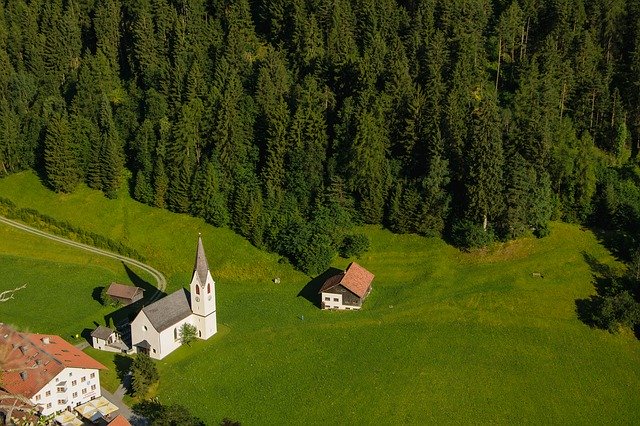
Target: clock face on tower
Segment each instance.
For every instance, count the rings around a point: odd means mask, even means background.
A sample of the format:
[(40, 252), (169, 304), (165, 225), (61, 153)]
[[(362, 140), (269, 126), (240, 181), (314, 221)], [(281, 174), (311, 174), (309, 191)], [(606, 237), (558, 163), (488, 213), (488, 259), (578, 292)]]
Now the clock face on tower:
[(200, 300), (198, 296), (196, 296), (195, 299), (196, 302), (199, 302)]
[(209, 302), (211, 300), (212, 298), (212, 297), (210, 294), (208, 297)]

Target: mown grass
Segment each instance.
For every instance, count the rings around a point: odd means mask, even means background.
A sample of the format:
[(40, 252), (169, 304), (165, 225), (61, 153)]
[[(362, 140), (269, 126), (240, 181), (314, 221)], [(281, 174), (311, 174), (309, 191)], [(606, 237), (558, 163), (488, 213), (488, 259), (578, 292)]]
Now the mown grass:
[[(358, 261), (376, 275), (373, 291), (361, 312), (323, 312), (298, 294), (310, 279), (279, 262), (276, 255), (261, 252), (227, 230), (210, 228), (199, 220), (154, 209), (132, 202), (124, 193), (118, 201), (108, 201), (98, 193), (84, 188), (69, 196), (54, 195), (42, 188), (32, 174), (24, 173), (0, 180), (0, 194), (21, 206), (35, 208), (41, 212), (113, 238), (123, 239), (171, 277), (172, 286), (186, 285), (191, 271), (197, 231), (202, 232), (212, 274), (217, 283), (219, 334), (208, 341), (184, 347), (158, 363), (161, 375), (158, 397), (162, 403), (181, 403), (211, 425), (228, 416), (246, 424), (355, 423), (638, 423), (640, 419), (640, 343), (629, 333), (614, 335), (587, 327), (576, 318), (575, 300), (594, 293), (589, 259), (620, 267), (592, 233), (571, 225), (553, 224), (551, 236), (542, 240), (524, 239), (481, 252), (461, 253), (439, 240), (395, 235), (374, 227), (362, 228), (371, 240), (371, 249)], [(336, 259), (334, 267), (344, 268), (349, 260)], [(283, 278), (278, 286), (270, 282), (275, 275)], [(545, 278), (531, 276), (534, 271)]]
[(111, 282), (131, 283), (131, 273), (143, 279), (151, 281), (144, 271), (128, 271), (123, 264), (118, 261), (95, 255), (12, 228), (4, 224), (0, 225), (0, 291), (9, 290), (25, 284), (26, 288), (14, 293), (14, 299), (0, 305), (0, 321), (12, 324), (24, 330), (41, 333), (53, 333), (60, 334), (71, 341), (80, 341), (75, 336), (95, 327), (95, 323), (105, 325), (105, 318), (115, 309), (102, 306), (96, 298), (97, 288), (107, 286)]

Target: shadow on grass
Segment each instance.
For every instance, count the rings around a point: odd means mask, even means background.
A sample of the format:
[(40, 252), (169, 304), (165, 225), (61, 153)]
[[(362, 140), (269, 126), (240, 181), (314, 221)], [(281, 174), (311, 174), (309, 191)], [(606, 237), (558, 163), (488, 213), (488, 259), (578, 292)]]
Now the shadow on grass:
[(122, 383), (125, 378), (130, 371), (133, 360), (131, 357), (119, 354), (114, 354), (114, 361), (115, 369), (117, 376)]
[[(105, 325), (108, 327), (114, 327), (124, 336), (128, 335), (128, 326), (130, 323), (144, 306), (150, 303), (151, 298), (156, 294), (157, 288), (136, 274), (126, 263), (121, 262), (130, 280), (135, 286), (143, 289), (144, 293), (143, 298), (129, 305), (119, 307), (118, 309), (104, 316)], [(167, 294), (161, 291), (159, 296), (163, 297)]]
[[(144, 293), (143, 300), (149, 300), (157, 292), (158, 288), (142, 278), (133, 271), (126, 263), (122, 262), (122, 264), (131, 282), (136, 286), (143, 289)], [(161, 293), (160, 297), (164, 297), (167, 294)]]
[(589, 228), (594, 234), (599, 242), (604, 246), (615, 256), (617, 260), (625, 261), (625, 262), (630, 260), (632, 252), (632, 248), (637, 247), (638, 241), (631, 235), (623, 231), (602, 229), (598, 228)]
[(300, 291), (296, 297), (302, 297), (307, 300), (316, 307), (321, 308), (319, 291), (322, 286), (327, 279), (335, 275), (342, 273), (343, 271), (339, 269), (331, 267), (325, 271), (321, 274), (317, 276), (307, 283)]
[(81, 337), (86, 340), (86, 342), (90, 345), (92, 345), (92, 341), (91, 332), (94, 330), (86, 328), (80, 333), (80, 335)]
[(102, 293), (105, 288), (106, 287), (95, 287), (92, 292), (92, 298), (99, 303), (102, 304)]
[(622, 325), (631, 325), (636, 337), (640, 337), (640, 324), (633, 325), (633, 311), (639, 308), (633, 307), (637, 300), (637, 294), (634, 302), (635, 282), (627, 276), (619, 275), (608, 265), (604, 264), (588, 253), (582, 252), (583, 258), (590, 268), (592, 273), (594, 287), (596, 294), (592, 295), (587, 298), (575, 300), (576, 313), (579, 320), (590, 327), (602, 329), (614, 332)]

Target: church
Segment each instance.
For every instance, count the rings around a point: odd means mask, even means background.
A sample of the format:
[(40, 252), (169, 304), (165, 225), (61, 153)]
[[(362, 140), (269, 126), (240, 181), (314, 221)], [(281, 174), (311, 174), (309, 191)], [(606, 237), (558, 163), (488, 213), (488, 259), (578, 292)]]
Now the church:
[(147, 353), (151, 358), (161, 359), (180, 347), (180, 329), (185, 324), (190, 324), (196, 328), (196, 336), (201, 339), (207, 339), (217, 333), (215, 283), (210, 273), (201, 237), (199, 236), (197, 245), (195, 263), (189, 291), (182, 288), (143, 308), (131, 323), (131, 343), (135, 351)]

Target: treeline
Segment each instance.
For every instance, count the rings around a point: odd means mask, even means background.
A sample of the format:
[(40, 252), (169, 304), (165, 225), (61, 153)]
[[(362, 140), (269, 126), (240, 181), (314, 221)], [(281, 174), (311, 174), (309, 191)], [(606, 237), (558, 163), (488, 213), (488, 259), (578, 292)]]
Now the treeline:
[[(198, 216), (217, 226), (229, 226), (257, 245), (280, 252), (309, 273), (320, 271), (343, 243), (343, 235), (353, 223), (379, 223), (396, 232), (446, 236), (462, 247), (488, 244), (493, 238), (508, 239), (529, 233), (545, 236), (549, 220), (586, 221), (614, 206), (606, 196), (619, 169), (635, 167), (640, 129), (640, 0), (274, 0), (270, 1), (226, 0), (5, 0), (0, 3), (0, 175), (33, 167), (55, 191), (71, 192), (81, 181), (113, 198), (121, 185), (129, 185), (133, 197), (144, 203)], [(132, 172), (131, 182), (125, 181), (125, 169)]]
[(36, 210), (27, 208), (19, 208), (10, 200), (0, 197), (0, 215), (4, 216), (10, 219), (19, 221), (35, 228), (78, 242), (107, 250), (128, 257), (142, 261), (146, 259), (134, 249), (128, 247), (122, 243), (92, 232), (81, 229), (65, 221), (61, 221), (40, 213)]

